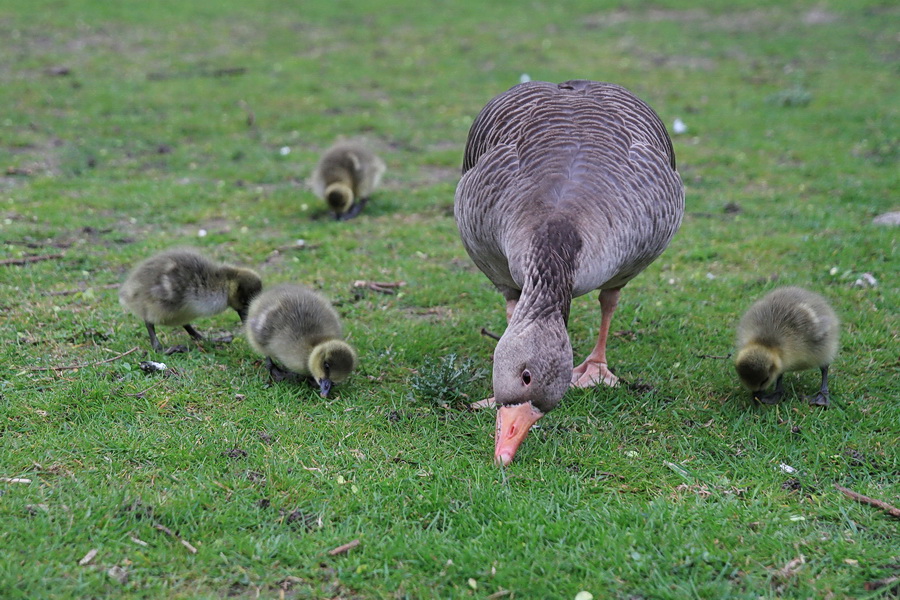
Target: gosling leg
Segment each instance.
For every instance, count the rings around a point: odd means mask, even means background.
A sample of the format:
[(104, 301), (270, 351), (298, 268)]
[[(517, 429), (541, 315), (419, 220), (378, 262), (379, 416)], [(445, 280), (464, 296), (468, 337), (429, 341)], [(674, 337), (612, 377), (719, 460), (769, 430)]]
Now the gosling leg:
[(754, 394), (754, 399), (755, 399), (764, 404), (772, 405), (777, 404), (781, 401), (783, 394), (783, 375), (780, 375), (776, 381), (775, 388), (772, 393), (761, 395)]
[(828, 365), (820, 367), (822, 378), (820, 389), (816, 395), (809, 398), (809, 404), (812, 405), (826, 407), (830, 405), (829, 398), (829, 392), (827, 380), (828, 376)]
[(315, 383), (313, 379), (302, 376), (289, 370), (280, 368), (272, 361), (271, 357), (266, 357), (265, 365), (273, 381), (278, 382), (288, 381), (294, 383), (298, 383), (301, 381), (311, 381)]
[(192, 325), (188, 323), (183, 326), (185, 330), (190, 336), (196, 340), (201, 341), (204, 339), (202, 335), (194, 329)]
[(146, 327), (149, 334), (152, 349), (157, 352), (162, 351), (162, 346), (160, 342), (157, 337), (155, 330), (155, 325), (149, 322), (145, 322)]

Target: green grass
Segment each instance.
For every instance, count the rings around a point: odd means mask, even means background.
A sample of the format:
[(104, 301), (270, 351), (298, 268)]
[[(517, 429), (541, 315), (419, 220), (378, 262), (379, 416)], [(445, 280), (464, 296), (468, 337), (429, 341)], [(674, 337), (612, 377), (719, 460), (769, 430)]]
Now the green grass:
[[(870, 589), (872, 582), (899, 575), (898, 521), (838, 494), (835, 483), (896, 505), (900, 503), (897, 229), (871, 225), (873, 216), (896, 209), (900, 183), (900, 97), (895, 4), (877, 1), (597, 2), (261, 2), (59, 2), (8, 0), (0, 7), (0, 259), (60, 253), (60, 258), (0, 268), (0, 477), (30, 479), (31, 483), (0, 482), (0, 598), (572, 598), (583, 589), (600, 598), (875, 598), (891, 592)], [(505, 473), (492, 466), (493, 413), (458, 410), (459, 398), (489, 395), (491, 342), (479, 330), (503, 331), (504, 302), (465, 256), (452, 219), (452, 202), (467, 129), (482, 106), (525, 74), (548, 81), (587, 78), (618, 82), (643, 96), (670, 126), (678, 116), (689, 130), (673, 139), (688, 198), (684, 225), (667, 252), (624, 290), (613, 326), (610, 367), (635, 386), (571, 392), (529, 437)], [(358, 372), (325, 401), (311, 388), (272, 384), (242, 335), (229, 345), (192, 344), (184, 332), (161, 327), (162, 343), (191, 343), (191, 353), (164, 357), (170, 371), (148, 376), (138, 363), (152, 357), (143, 326), (119, 307), (114, 287), (137, 260), (175, 244), (194, 244), (220, 259), (255, 267), (267, 282), (300, 281), (320, 289), (335, 302), (362, 361)], [(833, 408), (822, 412), (800, 400), (819, 384), (815, 371), (786, 376), (787, 402), (775, 407), (752, 406), (727, 360), (736, 321), (753, 299), (781, 284), (803, 285), (827, 295), (844, 320), (842, 350), (832, 369)], [(339, 136), (366, 138), (390, 165), (384, 186), (357, 221), (335, 224), (304, 183), (320, 152)], [(578, 360), (593, 346), (600, 318), (595, 296), (575, 300), (569, 327)], [(232, 312), (195, 324), (203, 332), (240, 332)], [(405, 281), (393, 296), (352, 287), (355, 280)], [(357, 538), (362, 543), (344, 556), (327, 551)], [(878, 287), (853, 286), (862, 273), (872, 273)], [(156, 525), (170, 529), (197, 549), (196, 555)], [(276, 251), (300, 238), (308, 247)]]

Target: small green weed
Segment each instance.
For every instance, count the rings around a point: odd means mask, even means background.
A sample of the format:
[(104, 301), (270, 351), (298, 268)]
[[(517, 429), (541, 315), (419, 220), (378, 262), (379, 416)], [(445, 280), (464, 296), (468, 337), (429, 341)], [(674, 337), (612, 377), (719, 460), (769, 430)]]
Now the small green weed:
[(477, 386), (476, 382), (482, 381), (487, 374), (487, 369), (478, 366), (479, 363), (468, 357), (460, 357), (454, 353), (438, 358), (427, 358), (424, 364), (412, 378), (410, 384), (411, 394), (416, 400), (433, 404), (440, 407), (460, 407), (458, 405), (471, 403), (473, 394)]

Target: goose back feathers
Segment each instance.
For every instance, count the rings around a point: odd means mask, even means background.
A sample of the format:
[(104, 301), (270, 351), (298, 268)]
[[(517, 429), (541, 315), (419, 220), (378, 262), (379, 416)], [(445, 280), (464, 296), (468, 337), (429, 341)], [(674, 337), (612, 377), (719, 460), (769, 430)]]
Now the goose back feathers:
[(545, 82), (522, 83), (495, 98), (483, 109), (471, 127), (465, 151), (462, 178), (457, 189), (455, 213), (464, 245), (475, 263), (497, 287), (521, 290), (525, 286), (527, 269), (524, 260), (534, 243), (545, 247), (547, 235), (569, 241), (573, 281), (571, 294), (578, 296), (596, 289), (622, 287), (663, 252), (679, 227), (684, 209), (683, 185), (676, 171), (673, 147), (664, 125), (648, 105), (618, 85), (587, 81), (573, 81), (557, 85)]

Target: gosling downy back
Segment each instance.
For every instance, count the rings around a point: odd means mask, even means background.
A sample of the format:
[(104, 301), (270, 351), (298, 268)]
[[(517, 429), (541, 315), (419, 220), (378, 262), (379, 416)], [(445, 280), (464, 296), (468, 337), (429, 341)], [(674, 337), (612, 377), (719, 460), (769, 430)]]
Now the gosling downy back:
[[(624, 88), (606, 83), (579, 80), (562, 83), (532, 82), (518, 85), (490, 101), (472, 124), (465, 149), (462, 177), (456, 191), (455, 214), (462, 241), (470, 257), (507, 300), (509, 324), (494, 353), (494, 396), (498, 409), (495, 460), (508, 464), (532, 423), (555, 407), (569, 385), (615, 384), (616, 379), (606, 366), (606, 339), (620, 289), (662, 253), (680, 225), (684, 208), (684, 189), (677, 171), (671, 142), (663, 123), (649, 106)], [(566, 329), (571, 298), (599, 289), (602, 318), (597, 344), (586, 362), (573, 370), (571, 346)]]
[(359, 214), (371, 194), (377, 187), (386, 168), (385, 162), (359, 142), (341, 142), (333, 146), (322, 155), (311, 178), (311, 185), (315, 193), (326, 201), (330, 209), (339, 220), (349, 219)]
[(155, 350), (159, 350), (159, 343), (155, 335), (154, 325), (182, 326), (195, 338), (201, 338), (189, 323), (195, 319), (215, 315), (229, 308), (234, 309), (243, 321), (251, 299), (262, 289), (262, 283), (258, 275), (251, 270), (218, 263), (211, 260), (193, 248), (176, 248), (159, 253), (143, 261), (134, 267), (119, 290), (119, 303), (145, 321)]
[(758, 393), (776, 383), (776, 393), (759, 398), (765, 402), (777, 402), (781, 395), (781, 377), (783, 373), (817, 367), (822, 371), (824, 397), (816, 404), (827, 404), (827, 371), (838, 350), (840, 325), (838, 317), (825, 298), (806, 289), (791, 286), (776, 289), (754, 303), (741, 318), (737, 330), (737, 352), (734, 365), (742, 383), (753, 392)]
[(343, 382), (356, 366), (356, 353), (342, 338), (342, 328), (338, 314), (325, 298), (308, 287), (295, 284), (281, 284), (266, 290), (251, 303), (246, 324), (247, 337), (252, 347), (259, 353), (277, 362), (293, 373), (313, 377), (325, 396), (333, 384)]

